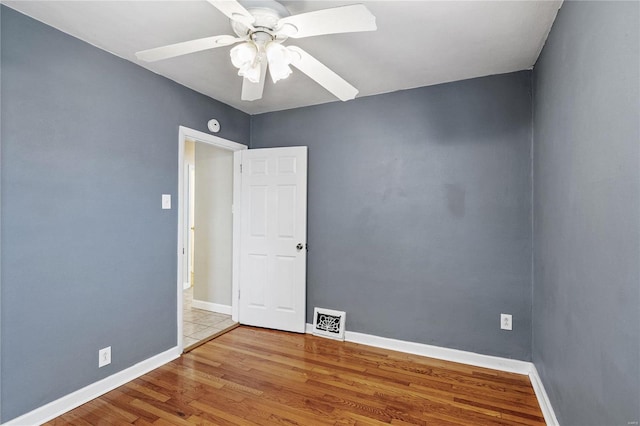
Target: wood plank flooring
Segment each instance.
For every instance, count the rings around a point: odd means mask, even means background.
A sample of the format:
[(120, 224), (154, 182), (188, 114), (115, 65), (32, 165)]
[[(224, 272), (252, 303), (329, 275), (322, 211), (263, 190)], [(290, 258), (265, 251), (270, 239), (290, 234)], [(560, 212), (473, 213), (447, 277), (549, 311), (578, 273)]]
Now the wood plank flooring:
[(527, 376), (502, 372), (310, 336), (241, 326), (197, 348), (178, 359), (53, 420), (48, 425), (245, 425), (378, 425), (383, 424), (406, 425), (544, 425), (542, 414)]

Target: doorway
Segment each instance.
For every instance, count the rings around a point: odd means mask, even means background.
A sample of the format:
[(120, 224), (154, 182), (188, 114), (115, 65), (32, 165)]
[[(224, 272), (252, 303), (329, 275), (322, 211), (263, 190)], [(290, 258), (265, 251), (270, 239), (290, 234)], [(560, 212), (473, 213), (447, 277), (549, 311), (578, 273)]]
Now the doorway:
[(233, 206), (236, 201), (236, 189), (233, 184), (239, 170), (234, 161), (234, 151), (245, 150), (247, 146), (180, 126), (179, 147), (179, 161), (178, 268), (178, 345), (186, 352), (237, 325), (237, 298), (231, 297), (237, 290), (237, 274), (234, 269), (238, 237), (236, 216), (233, 212)]

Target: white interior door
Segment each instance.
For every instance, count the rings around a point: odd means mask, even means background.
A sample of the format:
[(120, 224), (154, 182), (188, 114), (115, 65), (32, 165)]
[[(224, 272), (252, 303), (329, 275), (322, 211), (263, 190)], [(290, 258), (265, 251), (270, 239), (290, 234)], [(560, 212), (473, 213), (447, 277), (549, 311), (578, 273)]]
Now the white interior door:
[(239, 321), (243, 324), (303, 333), (305, 329), (306, 287), (306, 219), (307, 197), (307, 147), (289, 147), (285, 148), (254, 149), (242, 151), (241, 196), (241, 225), (239, 295)]

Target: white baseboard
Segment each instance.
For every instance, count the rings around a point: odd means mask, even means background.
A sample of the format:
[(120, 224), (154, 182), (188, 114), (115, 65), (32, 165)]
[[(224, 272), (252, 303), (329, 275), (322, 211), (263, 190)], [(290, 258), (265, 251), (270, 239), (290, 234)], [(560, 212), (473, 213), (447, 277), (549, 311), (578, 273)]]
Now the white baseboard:
[(546, 391), (536, 368), (532, 362), (532, 369), (529, 374), (530, 380), (538, 401), (545, 420), (546, 424), (550, 426), (560, 426)]
[(193, 299), (192, 303), (192, 307), (195, 308), (223, 314), (230, 315), (232, 314), (232, 306), (228, 305), (224, 305), (200, 300)]
[(181, 351), (177, 346), (164, 352), (147, 359), (128, 368), (78, 390), (5, 423), (4, 426), (15, 426), (38, 425), (53, 419), (91, 400), (96, 398), (161, 366), (177, 358), (181, 355)]
[[(471, 352), (400, 340), (393, 339), (355, 332), (345, 331), (345, 341), (386, 349), (460, 363), (502, 371), (520, 374), (528, 375), (537, 398), (546, 423), (550, 426), (559, 426), (558, 422), (546, 392), (534, 364), (530, 362), (480, 354)], [(306, 323), (306, 333), (313, 334), (313, 325)]]

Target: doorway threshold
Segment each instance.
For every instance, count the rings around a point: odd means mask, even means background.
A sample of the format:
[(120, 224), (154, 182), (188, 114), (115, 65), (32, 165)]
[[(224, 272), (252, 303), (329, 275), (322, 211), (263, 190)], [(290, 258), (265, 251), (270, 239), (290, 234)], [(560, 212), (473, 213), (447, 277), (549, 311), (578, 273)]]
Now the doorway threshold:
[(212, 335), (202, 339), (185, 347), (183, 350), (183, 353), (186, 353), (224, 334), (238, 327), (240, 323), (236, 323), (224, 329), (219, 331)]

